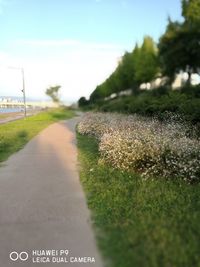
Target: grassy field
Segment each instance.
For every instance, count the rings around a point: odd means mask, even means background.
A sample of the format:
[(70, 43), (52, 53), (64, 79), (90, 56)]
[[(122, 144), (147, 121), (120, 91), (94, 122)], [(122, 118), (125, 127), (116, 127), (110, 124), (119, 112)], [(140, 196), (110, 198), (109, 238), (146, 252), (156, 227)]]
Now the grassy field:
[(79, 157), (81, 164), (81, 180), (85, 190), (89, 207), (92, 211), (92, 217), (96, 230), (98, 243), (109, 267), (195, 267), (200, 266), (200, 224), (200, 184), (190, 185), (182, 181), (169, 181), (162, 179), (152, 179), (144, 180), (138, 175), (118, 171), (106, 166), (98, 165), (99, 154), (97, 141), (94, 138), (78, 134)]
[(59, 120), (71, 118), (74, 114), (73, 111), (63, 108), (42, 112), (38, 114), (28, 118), (15, 121), (0, 125), (0, 161), (4, 161), (12, 154), (20, 149), (32, 138), (43, 129), (50, 124)]

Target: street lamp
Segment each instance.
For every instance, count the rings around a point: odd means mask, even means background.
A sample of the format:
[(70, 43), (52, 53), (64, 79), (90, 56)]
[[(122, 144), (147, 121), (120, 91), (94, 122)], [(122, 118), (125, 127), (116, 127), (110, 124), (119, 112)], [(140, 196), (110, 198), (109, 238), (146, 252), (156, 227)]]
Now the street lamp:
[(16, 67), (9, 66), (8, 68), (12, 69), (16, 69), (21, 71), (22, 77), (22, 90), (21, 90), (23, 94), (24, 109), (24, 116), (25, 118), (27, 114), (26, 105), (26, 100), (25, 87), (25, 83), (24, 72), (24, 68)]

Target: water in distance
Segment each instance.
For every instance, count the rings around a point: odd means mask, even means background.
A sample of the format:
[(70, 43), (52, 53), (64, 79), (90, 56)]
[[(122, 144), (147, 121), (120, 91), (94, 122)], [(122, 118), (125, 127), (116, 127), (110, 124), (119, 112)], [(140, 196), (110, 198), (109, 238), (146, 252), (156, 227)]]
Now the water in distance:
[(15, 108), (8, 107), (10, 108), (4, 107), (6, 108), (0, 108), (0, 113), (8, 113), (19, 112), (23, 112), (23, 108), (21, 107), (13, 107)]

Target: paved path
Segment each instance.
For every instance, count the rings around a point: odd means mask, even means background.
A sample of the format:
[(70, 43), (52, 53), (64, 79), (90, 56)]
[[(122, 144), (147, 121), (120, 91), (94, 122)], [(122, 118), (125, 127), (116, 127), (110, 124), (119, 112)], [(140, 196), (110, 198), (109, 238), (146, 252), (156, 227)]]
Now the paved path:
[[(48, 266), (89, 266), (102, 267), (101, 261), (97, 251), (93, 233), (90, 221), (90, 215), (86, 205), (85, 197), (80, 183), (77, 168), (77, 152), (75, 142), (75, 126), (80, 118), (74, 118), (65, 122), (55, 123), (44, 130), (27, 144), (24, 149), (9, 158), (0, 168), (0, 266), (4, 267), (11, 266)], [(69, 255), (65, 260), (75, 261), (74, 257), (95, 257), (96, 263), (62, 263), (58, 264), (52, 263), (33, 263), (32, 252), (36, 250), (69, 250)], [(19, 252), (26, 251), (29, 255), (28, 260), (23, 262), (21, 260), (13, 261), (9, 260), (9, 254), (13, 251)], [(16, 258), (17, 254), (13, 253), (11, 257)], [(26, 253), (22, 253), (22, 258), (26, 257)], [(42, 261), (42, 256), (38, 258)]]

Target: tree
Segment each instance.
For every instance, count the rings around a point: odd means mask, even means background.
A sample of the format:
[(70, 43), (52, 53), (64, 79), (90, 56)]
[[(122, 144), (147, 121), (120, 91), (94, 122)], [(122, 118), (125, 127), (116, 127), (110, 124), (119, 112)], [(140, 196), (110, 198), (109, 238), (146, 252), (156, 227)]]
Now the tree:
[(120, 64), (122, 65), (119, 65), (119, 69), (121, 69), (119, 73), (121, 81), (122, 87), (120, 91), (128, 89), (133, 87), (135, 83), (135, 68), (134, 61), (133, 52), (129, 53), (130, 52), (126, 52), (122, 58), (122, 62)]
[(135, 79), (137, 83), (137, 84), (146, 83), (152, 81), (158, 73), (159, 69), (159, 64), (158, 57), (157, 48), (153, 40), (150, 36), (146, 36), (143, 41), (143, 45), (139, 48), (137, 46), (134, 52), (135, 72)]
[(182, 68), (183, 63), (179, 61), (186, 61), (182, 59), (185, 57), (185, 54), (182, 47), (182, 43), (180, 42), (177, 43), (177, 39), (181, 38), (177, 38), (181, 28), (181, 24), (177, 22), (172, 22), (170, 18), (169, 17), (166, 31), (161, 37), (159, 41), (158, 47), (159, 49), (159, 56), (163, 75), (165, 75), (169, 77), (172, 83), (173, 79), (174, 81), (175, 73), (181, 70), (179, 69)]
[(52, 101), (57, 103), (60, 102), (58, 94), (61, 87), (62, 86), (56, 85), (58, 86), (53, 86), (49, 87), (46, 91), (46, 96), (47, 94), (50, 98), (51, 96)]
[(182, 14), (185, 20), (185, 24), (186, 23), (190, 25), (190, 27), (195, 27), (200, 25), (200, 1), (198, 0), (182, 0)]
[(138, 47), (137, 43), (132, 52), (126, 52), (121, 59), (117, 67), (113, 73), (101, 84), (97, 86), (90, 96), (91, 103), (99, 102), (100, 103), (104, 98), (109, 96), (114, 93), (118, 93), (131, 88), (134, 93), (138, 92), (139, 84), (146, 82), (150, 82), (157, 74), (159, 70), (158, 63), (157, 47), (151, 37), (148, 36), (144, 38), (142, 47)]
[[(186, 1), (182, 1), (183, 10), (183, 14), (185, 19), (183, 23), (173, 22), (169, 19), (168, 24), (166, 31), (163, 36), (161, 36), (158, 47), (159, 47), (160, 61), (162, 66), (163, 74), (169, 76), (172, 82), (176, 73), (180, 72), (181, 70), (188, 72), (188, 83), (190, 83), (190, 77), (193, 72), (199, 72), (200, 64), (200, 48), (199, 50), (200, 31), (199, 22), (200, 18), (195, 14), (200, 14), (200, 1), (194, 0), (190, 0)], [(198, 9), (194, 11), (194, 7)]]
[(95, 103), (102, 99), (103, 95), (102, 97), (101, 88), (101, 87), (102, 86), (98, 85), (95, 90), (91, 93), (89, 101), (92, 103)]
[(88, 99), (87, 101), (85, 97), (81, 97), (78, 101), (78, 106), (80, 107), (84, 107), (88, 105), (89, 103)]

